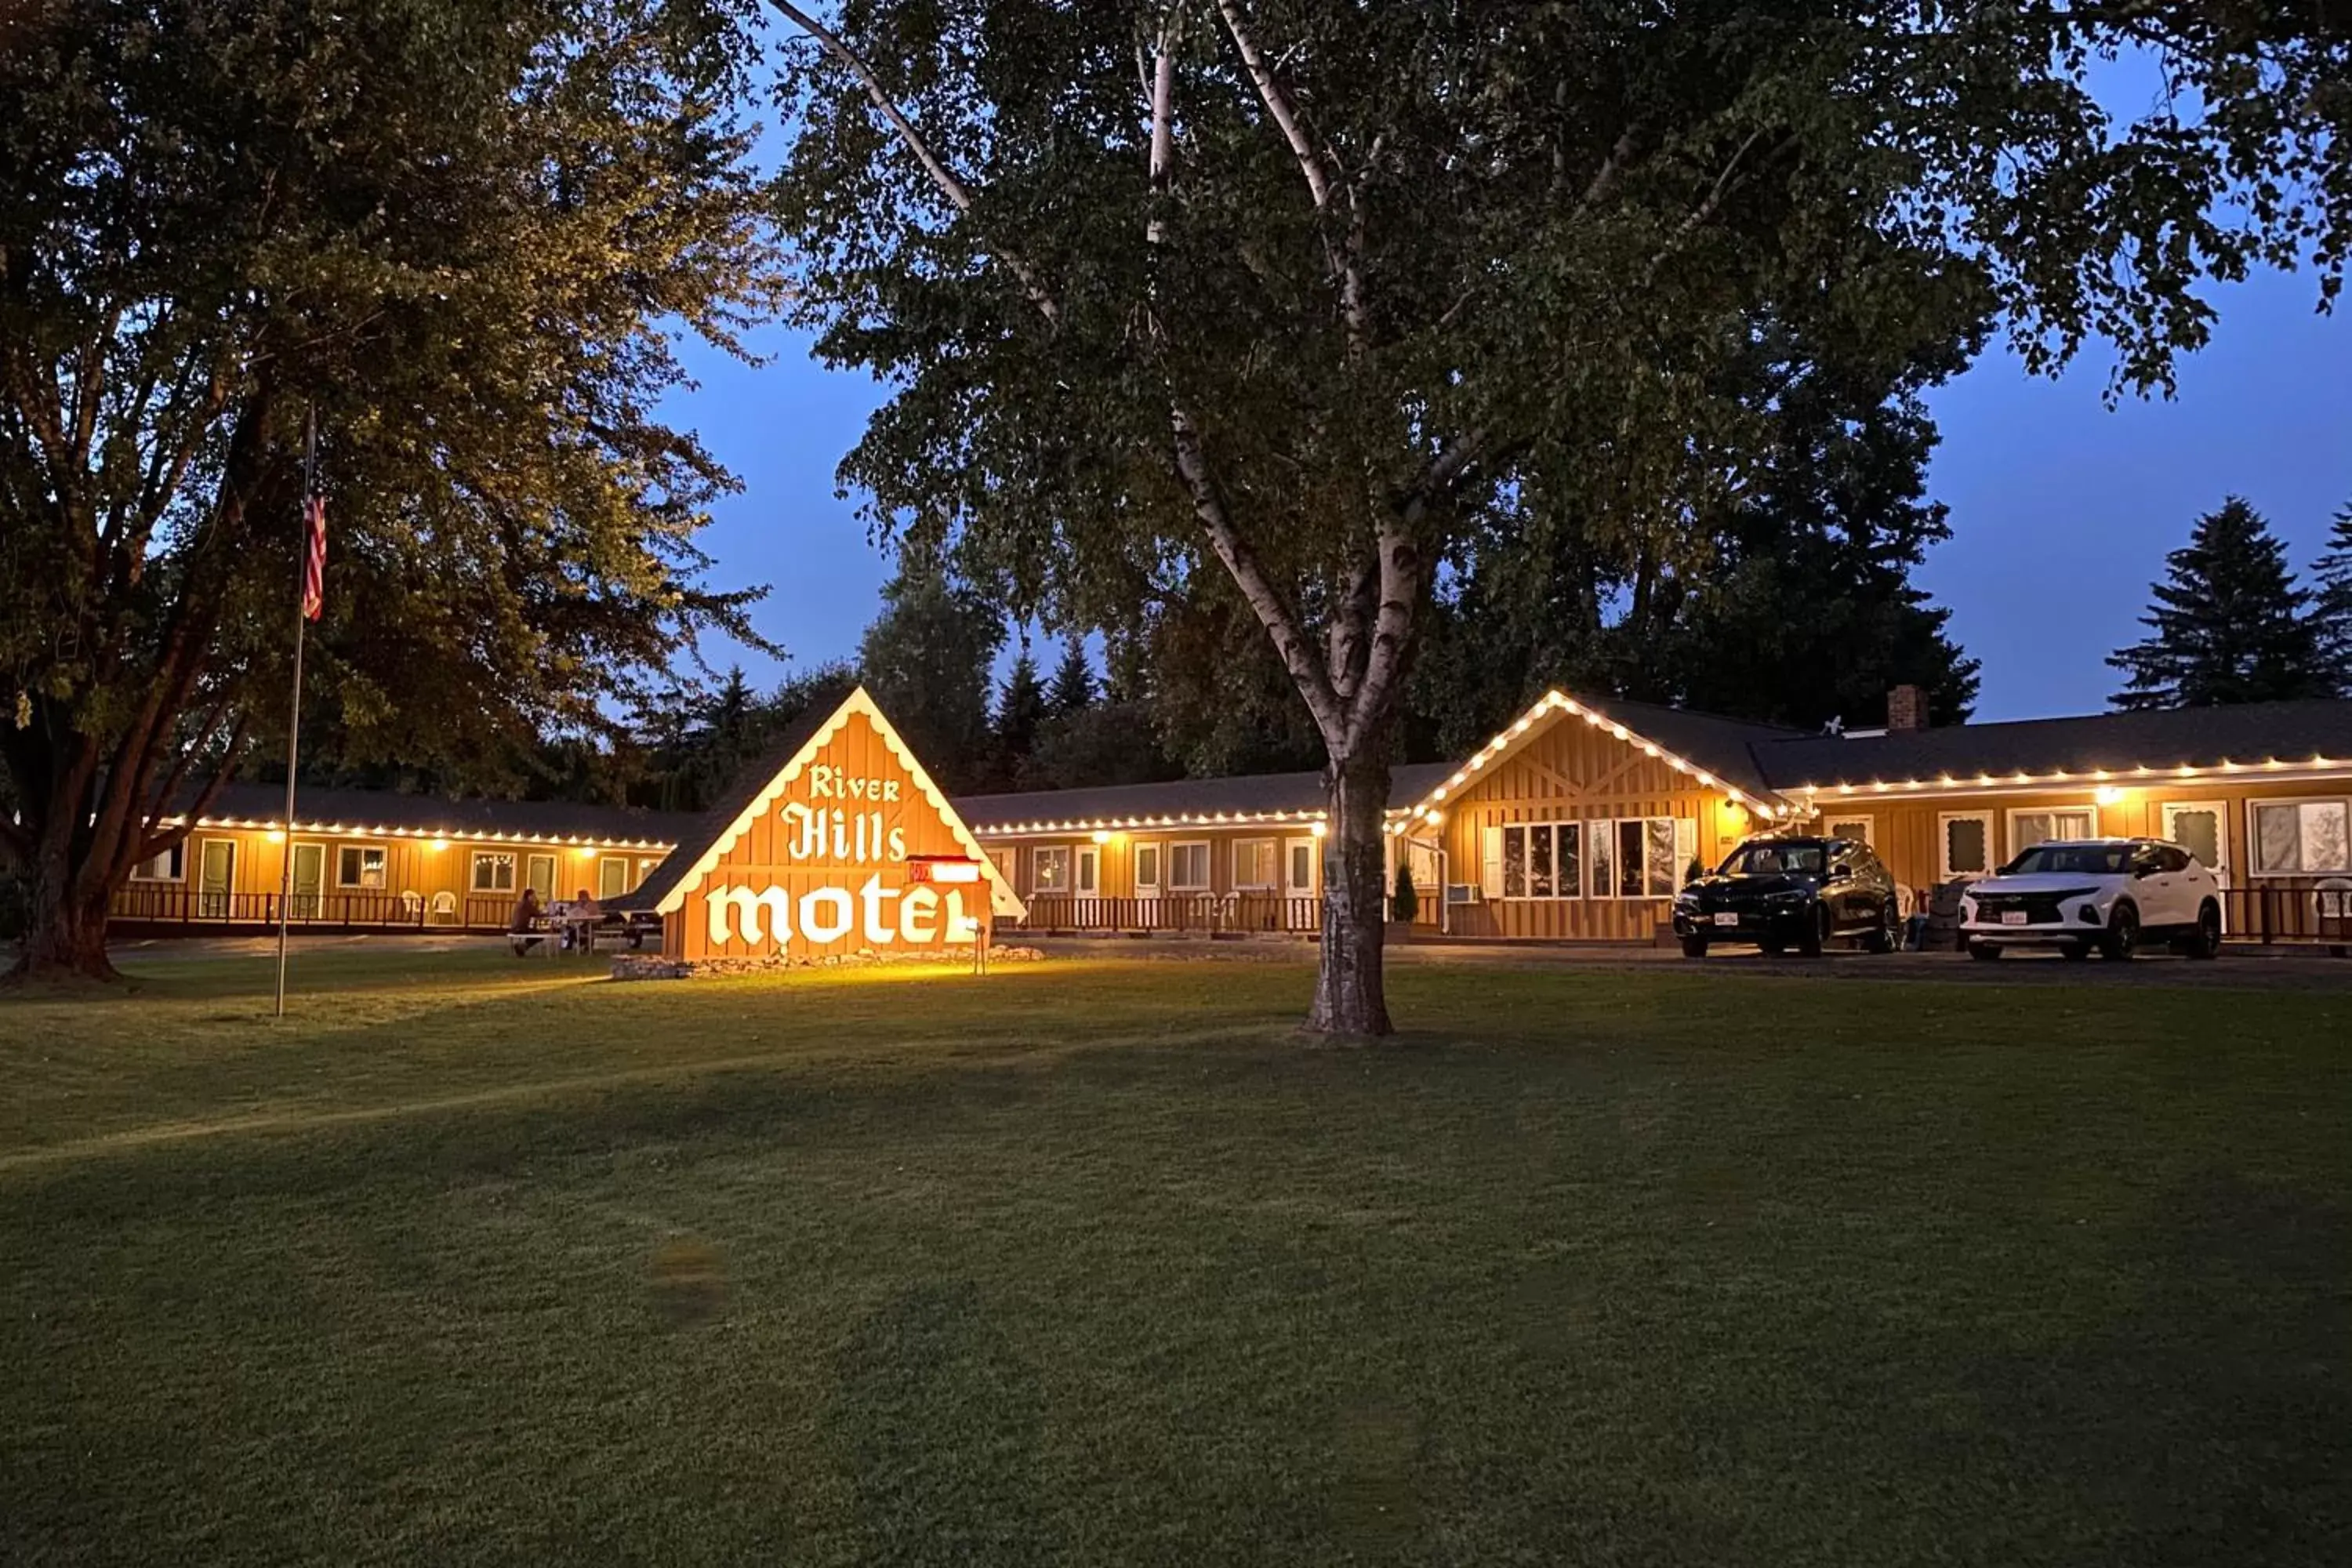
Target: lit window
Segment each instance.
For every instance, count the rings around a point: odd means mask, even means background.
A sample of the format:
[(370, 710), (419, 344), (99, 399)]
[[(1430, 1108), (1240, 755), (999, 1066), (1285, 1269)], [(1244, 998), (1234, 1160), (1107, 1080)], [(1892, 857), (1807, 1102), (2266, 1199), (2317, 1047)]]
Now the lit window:
[(348, 845), (339, 847), (337, 856), (337, 885), (348, 889), (380, 889), (386, 886), (387, 852), (383, 846)]
[(2266, 875), (2322, 874), (2352, 870), (2352, 809), (2344, 799), (2277, 803), (2261, 802), (2254, 805), (2254, 857), (2256, 872)]
[(481, 851), (472, 857), (471, 885), (472, 891), (485, 893), (503, 893), (516, 891), (516, 857), (507, 852)]
[(1070, 852), (1066, 847), (1042, 847), (1034, 851), (1034, 892), (1045, 895), (1065, 894), (1071, 890)]
[(175, 845), (133, 868), (131, 879), (137, 881), (165, 882), (179, 882), (184, 879), (184, 842)]
[(1277, 869), (1277, 846), (1274, 839), (1246, 839), (1236, 841), (1234, 847), (1234, 888), (1253, 890), (1269, 889), (1275, 886)]
[(1211, 886), (1211, 846), (1205, 842), (1188, 842), (1172, 845), (1170, 850), (1170, 887), (1178, 891), (1206, 891)]

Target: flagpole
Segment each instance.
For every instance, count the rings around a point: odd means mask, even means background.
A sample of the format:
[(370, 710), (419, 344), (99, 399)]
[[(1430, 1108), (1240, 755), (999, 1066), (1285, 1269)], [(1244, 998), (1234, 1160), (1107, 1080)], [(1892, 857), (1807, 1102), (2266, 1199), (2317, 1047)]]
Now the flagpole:
[(298, 553), (297, 611), (286, 769), (286, 788), (281, 842), (281, 884), (278, 909), (275, 1016), (285, 1016), (297, 773), (304, 650), (308, 616), (305, 602), (311, 545), (310, 506), (316, 492), (316, 447), (315, 405), (307, 413), (303, 478), (301, 548)]

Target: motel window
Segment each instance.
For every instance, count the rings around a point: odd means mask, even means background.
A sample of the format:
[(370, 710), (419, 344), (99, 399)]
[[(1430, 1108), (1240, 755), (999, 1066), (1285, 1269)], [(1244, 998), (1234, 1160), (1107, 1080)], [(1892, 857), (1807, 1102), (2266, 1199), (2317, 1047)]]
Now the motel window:
[(2223, 826), (2227, 807), (2221, 802), (2166, 803), (2162, 808), (2163, 837), (2183, 847), (2200, 865), (2223, 875), (2231, 868)]
[(1170, 887), (1176, 891), (1205, 891), (1211, 887), (1211, 845), (1206, 842), (1185, 842), (1170, 847)]
[(1040, 847), (1034, 851), (1034, 891), (1039, 894), (1067, 894), (1071, 889), (1070, 851), (1067, 847)]
[(1574, 822), (1505, 826), (1502, 830), (1502, 896), (1507, 899), (1575, 899), (1583, 893), (1581, 875), (1583, 824)]
[(625, 858), (606, 857), (599, 861), (598, 899), (603, 900), (620, 898), (630, 889), (629, 862)]
[(1874, 818), (1866, 815), (1851, 815), (1840, 816), (1833, 816), (1825, 819), (1823, 831), (1827, 837), (1874, 847)]
[(1657, 817), (1596, 822), (1589, 826), (1591, 859), (1590, 886), (1593, 898), (1660, 899), (1672, 897), (1680, 881), (1685, 844), (1696, 849), (1696, 819)]
[(1082, 896), (1096, 896), (1099, 890), (1099, 874), (1100, 850), (1098, 847), (1087, 846), (1077, 849), (1076, 863), (1076, 890)]
[(1291, 840), (1287, 847), (1288, 864), (1287, 889), (1295, 894), (1310, 895), (1315, 886), (1315, 840), (1309, 838)]
[(557, 857), (551, 854), (533, 854), (526, 857), (524, 863), (524, 885), (538, 892), (543, 900), (551, 900), (556, 895)]
[(139, 881), (178, 883), (184, 879), (184, 841), (134, 867), (131, 879)]
[(1138, 844), (1134, 849), (1134, 880), (1138, 895), (1148, 895), (1158, 891), (1160, 882), (1160, 847), (1156, 844)]
[(1008, 846), (989, 850), (990, 857), (994, 863), (1007, 888), (1018, 887), (1018, 847)]
[(2281, 802), (2258, 801), (2252, 804), (2254, 870), (2259, 875), (2323, 874), (2352, 871), (2352, 802), (2335, 799)]
[(2011, 857), (2042, 842), (2084, 839), (2094, 837), (2096, 832), (2093, 809), (2089, 807), (2075, 808), (2012, 810), (2010, 814), (2010, 852)]
[(511, 852), (475, 852), (472, 858), (470, 887), (473, 891), (479, 893), (512, 892), (516, 890), (516, 858)]
[(1253, 890), (1271, 889), (1276, 885), (1278, 864), (1276, 841), (1271, 839), (1247, 839), (1235, 842), (1234, 848), (1234, 884), (1236, 889)]
[(1939, 817), (1939, 871), (1942, 880), (1984, 876), (1991, 872), (1992, 849), (1991, 816), (1980, 814), (1946, 814)]
[(369, 845), (346, 845), (339, 847), (337, 854), (337, 886), (347, 889), (381, 889), (386, 885), (387, 852), (383, 847)]

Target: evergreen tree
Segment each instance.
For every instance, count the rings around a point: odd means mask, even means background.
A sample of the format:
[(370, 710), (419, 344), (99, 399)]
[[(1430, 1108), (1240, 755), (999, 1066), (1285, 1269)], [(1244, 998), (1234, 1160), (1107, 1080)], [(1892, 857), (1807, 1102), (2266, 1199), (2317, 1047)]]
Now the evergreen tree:
[(994, 721), (993, 742), (996, 777), (989, 782), (992, 787), (1018, 788), (1050, 712), (1048, 696), (1025, 640), (999, 696)]
[(982, 594), (950, 572), (937, 551), (909, 542), (902, 548), (899, 573), (883, 587), (884, 609), (863, 635), (858, 661), (861, 677), (878, 704), (943, 788), (965, 792), (986, 781), (991, 728), (991, 668), (1006, 635), (1003, 617)]
[(1056, 670), (1048, 695), (1049, 707), (1056, 717), (1066, 717), (1092, 705), (1097, 697), (1097, 686), (1081, 641), (1073, 639), (1066, 644), (1064, 657)]
[(2154, 635), (2110, 656), (2107, 663), (2126, 674), (2126, 687), (2111, 700), (2117, 708), (2141, 710), (2205, 706), (2323, 696), (2330, 688), (2320, 663), (2316, 625), (2306, 612), (2310, 595), (2294, 584), (2283, 547), (2263, 519), (2242, 498), (2230, 497), (2220, 509), (2200, 519), (2188, 546), (2168, 553), (2167, 579), (2152, 584), (2153, 605), (2141, 621)]
[(2335, 514), (2327, 548), (2315, 563), (2314, 574), (2317, 582), (2312, 615), (2321, 668), (2338, 697), (2352, 699), (2352, 503), (2348, 503)]

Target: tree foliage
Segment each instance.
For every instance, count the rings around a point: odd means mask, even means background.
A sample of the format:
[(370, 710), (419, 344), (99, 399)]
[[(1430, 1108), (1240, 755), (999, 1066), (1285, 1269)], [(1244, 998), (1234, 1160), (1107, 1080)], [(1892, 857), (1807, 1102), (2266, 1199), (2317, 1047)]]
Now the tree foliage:
[(937, 550), (914, 542), (901, 552), (898, 572), (882, 589), (883, 609), (863, 634), (857, 661), (859, 674), (874, 698), (944, 789), (964, 793), (989, 784), (992, 771), (991, 689), (992, 663), (1007, 635), (1002, 612), (978, 588), (951, 571)]
[(2314, 563), (2315, 588), (2311, 616), (2317, 642), (2319, 662), (2337, 696), (2352, 700), (2352, 503), (2334, 514), (2326, 548)]
[(2107, 663), (2126, 674), (2126, 687), (2112, 699), (2116, 707), (2131, 710), (2184, 708), (2332, 695), (2332, 684), (2321, 664), (2316, 626), (2309, 616), (2310, 595), (2296, 584), (2283, 545), (2263, 517), (2240, 497), (2230, 497), (2221, 507), (2198, 520), (2188, 545), (2167, 555), (2167, 577), (2151, 585), (2153, 603), (2142, 621), (2152, 636), (2111, 656)]
[[(2033, 366), (2054, 369), (2093, 337), (2116, 345), (2122, 386), (2161, 387), (2210, 324), (2196, 286), (2263, 262), (2319, 261), (2334, 294), (2352, 196), (2331, 152), (2352, 116), (2341, 47), (2304, 11), (2174, 0), (2116, 5), (2021, 0), (1704, 0), (1671, 9), (1550, 0), (1369, 6), (1349, 0), (1124, 0), (1051, 8), (1015, 1), (852, 0), (828, 21), (772, 0), (808, 37), (783, 85), (798, 129), (778, 190), (799, 260), (797, 310), (828, 360), (873, 371), (896, 389), (843, 466), (883, 524), (954, 535), (973, 566), (1052, 600), (1070, 624), (1122, 624), (1222, 572), (1262, 627), (1321, 742), (1332, 777), (1318, 1027), (1384, 1032), (1378, 942), (1386, 773), (1441, 561), (1499, 508), (1658, 542), (1662, 557), (1694, 564), (1706, 536), (1689, 521), (1733, 500), (1774, 448), (1770, 411), (1727, 391), (1766, 320), (1849, 371), (1890, 376), (1994, 311)], [(2145, 113), (2116, 121), (2092, 92), (2092, 71), (2125, 47), (2156, 58), (2168, 91)]]
[(38, 911), (25, 962), (103, 971), (103, 906), (133, 862), (172, 840), (169, 808), (233, 765), (286, 700), (305, 426), (315, 416), (332, 536), (324, 619), (311, 647), (313, 732), (349, 762), (431, 764), (447, 778), (504, 783), (546, 732), (604, 727), (604, 706), (704, 627), (748, 636), (741, 596), (702, 590), (695, 533), (730, 478), (701, 447), (650, 412), (682, 379), (672, 340), (682, 331), (733, 350), (740, 327), (774, 303), (776, 261), (741, 121), (747, 40), (722, 0), (177, 0), (150, 8), (46, 3), (15, 8), (0, 73), (0, 684), (15, 712), (0, 744), (23, 820), (0, 830), (28, 868)]

